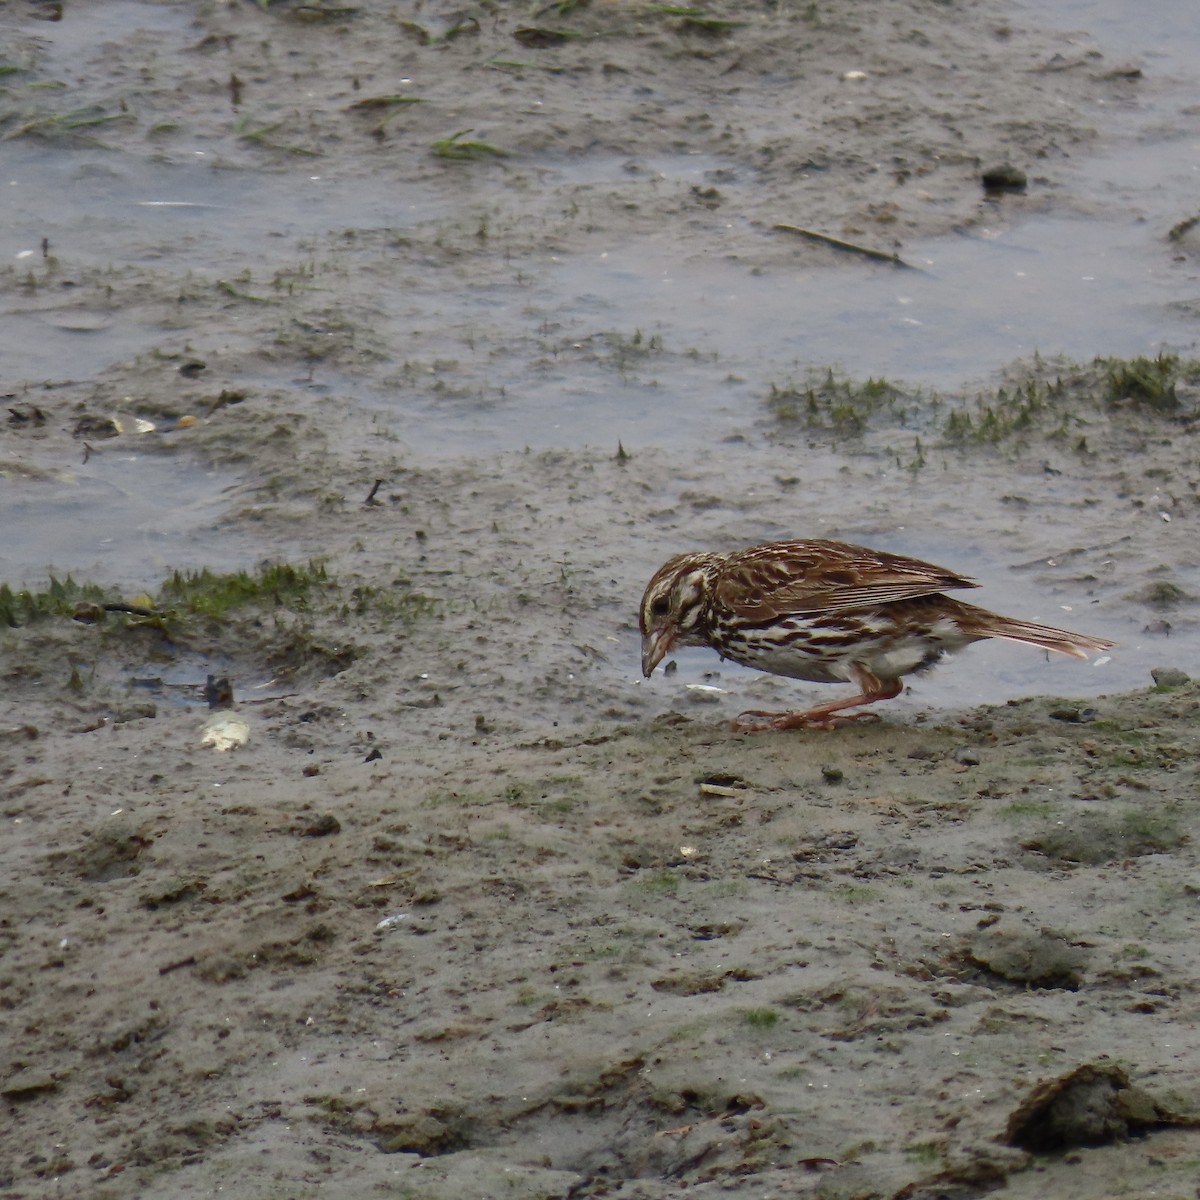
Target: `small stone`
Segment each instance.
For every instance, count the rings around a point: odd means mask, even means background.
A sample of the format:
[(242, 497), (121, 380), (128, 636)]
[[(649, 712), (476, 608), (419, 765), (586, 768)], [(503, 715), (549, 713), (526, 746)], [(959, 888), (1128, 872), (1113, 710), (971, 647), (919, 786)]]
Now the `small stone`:
[(117, 422), (111, 417), (86, 414), (79, 418), (73, 431), (74, 437), (107, 438), (120, 436), (121, 429)]
[(303, 836), (320, 837), (336, 834), (341, 831), (341, 824), (333, 814), (326, 813), (318, 817), (301, 831)]
[(118, 709), (115, 713), (113, 718), (115, 724), (126, 724), (137, 720), (157, 718), (157, 707), (152, 701), (127, 705)]
[(849, 831), (840, 831), (827, 834), (818, 839), (815, 844), (819, 847), (827, 850), (840, 851), (851, 850), (857, 846), (859, 838), (856, 833)]
[(1002, 191), (1023, 191), (1027, 185), (1027, 177), (1025, 173), (1007, 162), (988, 168), (982, 172), (981, 179), (984, 189), (989, 192)]
[(381, 1152), (386, 1154), (403, 1153), (416, 1154), (426, 1157), (444, 1154), (459, 1148), (464, 1144), (461, 1136), (443, 1122), (428, 1114), (414, 1113), (378, 1123), (375, 1131), (380, 1135), (376, 1144)]
[(1151, 669), (1150, 673), (1156, 687), (1172, 688), (1185, 686), (1191, 682), (1190, 676), (1180, 669), (1173, 667), (1156, 667)]
[(1096, 715), (1095, 709), (1090, 707), (1062, 706), (1049, 710), (1049, 718), (1069, 723), (1087, 723), (1093, 721)]
[(52, 1075), (26, 1068), (18, 1071), (0, 1085), (0, 1095), (9, 1100), (23, 1100), (36, 1095), (57, 1090), (58, 1082)]
[(954, 757), (955, 761), (964, 766), (972, 766), (979, 765), (981, 760), (977, 751), (968, 746), (964, 746), (957, 749), (954, 753)]
[(826, 765), (821, 767), (821, 773), (823, 778), (826, 783), (833, 784), (841, 783), (844, 778), (844, 774), (842, 770), (836, 767)]

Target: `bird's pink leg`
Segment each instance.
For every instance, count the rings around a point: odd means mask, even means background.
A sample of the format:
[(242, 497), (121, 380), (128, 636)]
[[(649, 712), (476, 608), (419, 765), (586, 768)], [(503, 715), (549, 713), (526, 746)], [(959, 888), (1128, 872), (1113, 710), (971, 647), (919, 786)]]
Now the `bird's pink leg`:
[(865, 712), (849, 714), (841, 711), (897, 696), (903, 688), (899, 679), (883, 681), (861, 666), (854, 666), (852, 670), (853, 679), (860, 689), (860, 694), (828, 702), (803, 711), (772, 712), (752, 710), (741, 713), (733, 723), (733, 728), (740, 732), (753, 732), (799, 728), (827, 730), (859, 720), (878, 720), (878, 714)]

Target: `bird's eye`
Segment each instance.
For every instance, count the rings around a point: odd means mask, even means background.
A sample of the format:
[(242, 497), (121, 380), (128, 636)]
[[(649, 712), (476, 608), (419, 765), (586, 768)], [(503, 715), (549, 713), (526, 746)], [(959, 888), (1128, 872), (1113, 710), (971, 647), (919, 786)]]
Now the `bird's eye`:
[(669, 602), (666, 596), (658, 596), (651, 602), (650, 609), (651, 613), (656, 616), (661, 616), (667, 614), (669, 607)]

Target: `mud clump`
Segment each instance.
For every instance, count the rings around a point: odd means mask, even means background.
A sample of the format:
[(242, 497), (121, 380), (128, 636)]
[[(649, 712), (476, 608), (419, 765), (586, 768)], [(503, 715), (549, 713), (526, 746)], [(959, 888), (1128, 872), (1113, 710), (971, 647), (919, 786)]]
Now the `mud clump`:
[(1080, 986), (1088, 959), (1086, 951), (1069, 943), (1065, 938), (1047, 931), (1037, 932), (991, 930), (976, 937), (963, 953), (965, 961), (1004, 980), (1039, 988), (1075, 990)]
[(1115, 1064), (1085, 1064), (1063, 1076), (1039, 1084), (1011, 1116), (1005, 1132), (1005, 1142), (1039, 1154), (1120, 1140), (1166, 1125), (1197, 1126), (1200, 1121), (1160, 1103), (1144, 1090), (1132, 1084), (1126, 1071)]

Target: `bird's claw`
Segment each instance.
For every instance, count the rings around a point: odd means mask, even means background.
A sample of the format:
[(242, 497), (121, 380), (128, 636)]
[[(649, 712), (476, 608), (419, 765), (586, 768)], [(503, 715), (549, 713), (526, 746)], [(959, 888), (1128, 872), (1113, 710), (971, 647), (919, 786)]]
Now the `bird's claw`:
[(861, 722), (877, 722), (882, 718), (875, 712), (840, 713), (792, 711), (774, 712), (758, 710), (748, 710), (739, 715), (731, 724), (734, 731), (747, 733), (793, 729), (832, 730), (844, 725)]

